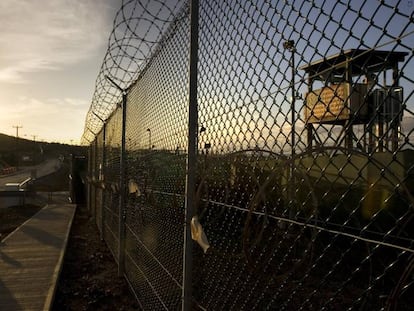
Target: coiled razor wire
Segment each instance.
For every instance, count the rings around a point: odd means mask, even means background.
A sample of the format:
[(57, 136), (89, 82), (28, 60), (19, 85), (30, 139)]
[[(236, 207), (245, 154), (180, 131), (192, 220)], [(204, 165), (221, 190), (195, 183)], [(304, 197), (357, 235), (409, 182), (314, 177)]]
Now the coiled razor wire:
[(86, 117), (85, 128), (81, 141), (82, 144), (90, 144), (101, 129), (103, 124), (122, 101), (122, 92), (105, 77), (108, 76), (123, 89), (129, 87), (139, 76), (157, 49), (164, 34), (182, 9), (184, 1), (174, 1), (148, 0), (144, 1), (128, 0), (123, 0), (121, 7), (116, 14), (113, 24), (113, 29), (110, 35), (107, 50), (99, 73), (96, 80), (96, 84), (91, 105)]

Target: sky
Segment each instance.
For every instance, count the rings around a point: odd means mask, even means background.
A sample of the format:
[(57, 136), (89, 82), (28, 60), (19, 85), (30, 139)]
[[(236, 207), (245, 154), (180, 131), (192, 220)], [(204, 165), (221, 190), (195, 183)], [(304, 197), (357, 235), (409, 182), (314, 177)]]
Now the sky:
[(51, 142), (72, 143), (79, 143), (84, 129), (85, 117), (91, 102), (97, 76), (107, 47), (109, 35), (112, 29), (114, 17), (122, 1), (110, 0), (0, 0), (0, 133), (16, 136), (16, 126), (20, 126), (19, 137)]
[[(23, 138), (68, 143), (79, 143), (84, 130), (85, 118), (91, 103), (96, 81), (108, 44), (108, 39), (113, 26), (113, 20), (122, 0), (0, 0), (0, 133), (16, 135), (16, 126), (21, 126), (19, 136)], [(375, 22), (391, 30), (393, 36), (400, 35), (402, 24), (396, 17), (389, 24), (387, 18), (383, 19), (383, 12), (377, 12)], [(389, 40), (378, 28), (379, 36), (365, 33), (357, 33), (372, 46), (379, 44), (375, 41), (378, 37)], [(298, 51), (307, 50), (303, 47), (304, 41), (292, 35), (298, 43)], [(408, 2), (400, 1), (401, 10), (411, 10)], [(413, 36), (402, 39), (409, 46)], [(358, 46), (358, 42), (353, 42), (346, 39), (349, 46)], [(327, 24), (323, 17), (318, 17), (319, 24)], [(304, 32), (299, 21), (295, 21), (295, 25)], [(288, 83), (288, 79), (276, 77), (284, 83)], [(366, 27), (353, 27), (362, 32)], [(371, 6), (364, 6), (367, 15)], [(305, 57), (300, 60), (308, 62), (312, 59)], [(263, 70), (260, 66), (256, 66), (256, 71)], [(309, 18), (316, 18), (311, 11)], [(342, 46), (336, 37), (336, 45)], [(351, 16), (348, 20), (353, 21), (355, 17)], [(311, 42), (321, 42), (314, 38)], [(281, 69), (280, 74), (287, 74)], [(406, 32), (413, 30), (411, 26)], [(320, 34), (321, 30), (313, 33)], [(309, 7), (302, 10), (309, 11)], [(328, 53), (338, 52), (334, 50)], [(292, 18), (296, 15), (291, 13)]]

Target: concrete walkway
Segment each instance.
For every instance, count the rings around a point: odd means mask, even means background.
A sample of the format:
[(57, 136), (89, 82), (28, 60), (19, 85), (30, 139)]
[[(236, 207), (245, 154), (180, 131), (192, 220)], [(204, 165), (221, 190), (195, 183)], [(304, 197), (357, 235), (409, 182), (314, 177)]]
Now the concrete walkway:
[(35, 178), (40, 178), (44, 176), (48, 175), (58, 170), (61, 166), (61, 161), (58, 159), (49, 159), (37, 165), (33, 166), (22, 167), (15, 173), (11, 175), (6, 175), (0, 176), (0, 190), (4, 190), (6, 183), (19, 183), (32, 176), (32, 171), (36, 172), (35, 174)]
[(0, 244), (0, 310), (49, 310), (52, 304), (56, 286), (61, 267), (76, 206), (71, 204), (53, 204), (45, 207), (3, 240)]

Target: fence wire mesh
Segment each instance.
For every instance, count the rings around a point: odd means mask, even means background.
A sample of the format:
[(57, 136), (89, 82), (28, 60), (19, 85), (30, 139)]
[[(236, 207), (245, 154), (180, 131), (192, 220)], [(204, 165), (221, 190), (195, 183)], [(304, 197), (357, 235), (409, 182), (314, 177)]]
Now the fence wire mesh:
[[(413, 273), (414, 267), (414, 150), (413, 146), (414, 110), (413, 1), (252, 1), (210, 0), (200, 1), (198, 37), (198, 154), (194, 218), (191, 227), (194, 237), (192, 283), (183, 282), (183, 246), (188, 144), (188, 103), (190, 27), (189, 3), (182, 1), (124, 1), (117, 15), (86, 123), (83, 141), (90, 145), (90, 206), (116, 259), (120, 249), (119, 228), (125, 212), (125, 275), (143, 309), (178, 309), (182, 303), (181, 296), (184, 287), (192, 287), (192, 308), (210, 310), (325, 310), (346, 309), (369, 310), (410, 310), (414, 297)], [(122, 92), (127, 93), (126, 115), (125, 192), (120, 183), (122, 120)], [(125, 206), (119, 206), (122, 192), (126, 195)]]
[[(176, 309), (181, 305), (183, 236), (183, 223), (186, 155), (183, 149), (186, 144), (187, 122), (187, 100), (188, 36), (189, 20), (185, 6), (163, 37), (162, 46), (153, 57), (145, 72), (131, 88), (128, 97), (126, 128), (128, 193), (126, 227), (126, 269), (128, 278), (133, 285), (143, 305), (156, 309)], [(153, 284), (154, 288), (148, 287), (148, 284)]]

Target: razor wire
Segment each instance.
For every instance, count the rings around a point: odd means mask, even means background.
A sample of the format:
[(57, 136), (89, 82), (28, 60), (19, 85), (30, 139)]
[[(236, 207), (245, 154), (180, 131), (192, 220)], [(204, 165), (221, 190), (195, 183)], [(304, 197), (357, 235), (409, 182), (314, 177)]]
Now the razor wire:
[[(94, 175), (101, 165), (104, 169), (102, 198), (92, 198), (91, 207), (103, 210), (96, 213), (103, 221), (104, 236), (115, 256), (119, 246), (119, 170), (121, 134), (120, 106), (122, 89), (127, 91), (126, 147), (127, 190), (126, 208), (125, 275), (143, 309), (178, 309), (180, 304), (183, 287), (192, 286), (194, 310), (329, 310), (333, 309), (384, 310), (409, 310), (413, 302), (414, 204), (414, 112), (413, 3), (409, 1), (252, 1), (212, 0), (200, 1), (198, 69), (198, 157), (194, 229), (193, 276), (191, 284), (185, 284), (182, 276), (183, 232), (188, 123), (189, 5), (183, 1), (132, 1), (124, 1), (117, 15), (86, 122), (83, 143), (91, 143)], [(97, 153), (105, 149), (105, 161)], [(95, 185), (91, 192), (100, 195)]]
[(103, 124), (122, 101), (122, 92), (108, 80), (108, 76), (123, 89), (127, 89), (138, 77), (156, 51), (163, 35), (181, 8), (183, 1), (171, 1), (167, 2), (155, 0), (147, 1), (123, 0), (122, 4), (115, 17), (112, 31), (109, 38), (108, 47), (101, 68), (96, 80), (92, 102), (86, 117), (85, 128), (82, 138), (82, 144), (89, 144), (101, 129)]

